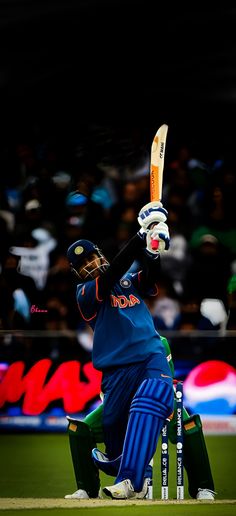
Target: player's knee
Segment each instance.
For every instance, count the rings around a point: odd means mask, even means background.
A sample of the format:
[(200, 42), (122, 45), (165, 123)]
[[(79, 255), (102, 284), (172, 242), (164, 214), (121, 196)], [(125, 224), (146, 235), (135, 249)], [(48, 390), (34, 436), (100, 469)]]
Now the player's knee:
[(158, 378), (152, 379), (146, 379), (144, 380), (136, 393), (131, 405), (130, 412), (140, 412), (144, 413), (151, 414), (162, 419), (168, 418), (173, 411), (174, 397), (172, 383), (164, 381)]

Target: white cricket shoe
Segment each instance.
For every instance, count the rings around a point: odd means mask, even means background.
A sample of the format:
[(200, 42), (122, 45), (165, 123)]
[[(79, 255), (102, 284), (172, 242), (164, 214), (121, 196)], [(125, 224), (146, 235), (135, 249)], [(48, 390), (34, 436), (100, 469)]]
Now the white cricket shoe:
[(215, 492), (209, 489), (207, 489), (199, 488), (196, 497), (197, 500), (214, 500), (215, 498)]
[[(71, 494), (65, 495), (64, 499), (89, 499), (89, 495), (88, 494), (85, 490), (80, 489)], [(101, 499), (103, 498), (102, 494), (102, 490), (100, 487), (99, 491), (97, 499)]]
[(103, 487), (103, 492), (108, 496), (109, 496), (114, 499), (143, 499), (147, 495), (148, 489), (148, 482), (146, 478), (144, 482), (142, 491), (138, 492), (134, 492), (134, 487), (129, 479), (128, 479), (123, 480), (123, 481), (112, 486), (108, 486), (104, 488)]
[(71, 494), (65, 495), (64, 499), (89, 499), (89, 496), (85, 490), (80, 489)]

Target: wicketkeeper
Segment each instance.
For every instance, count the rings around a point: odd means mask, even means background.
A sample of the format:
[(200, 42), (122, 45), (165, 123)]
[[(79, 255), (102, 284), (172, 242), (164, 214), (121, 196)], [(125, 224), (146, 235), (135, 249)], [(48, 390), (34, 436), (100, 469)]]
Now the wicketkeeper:
[[(82, 421), (73, 419), (68, 417), (68, 433), (77, 489), (74, 493), (65, 496), (65, 498), (83, 499), (96, 498), (100, 495), (100, 483), (98, 466), (108, 473), (108, 464), (101, 464), (105, 457), (101, 457), (101, 463), (96, 466), (92, 457), (92, 449), (96, 448), (97, 443), (104, 443), (102, 423), (103, 403), (98, 408), (93, 411)], [(200, 416), (196, 414), (190, 416), (184, 407), (183, 415), (184, 423), (184, 466), (186, 470), (188, 479), (188, 490), (191, 497), (203, 500), (214, 500), (214, 484), (207, 450), (204, 437)], [(168, 425), (168, 432), (169, 438), (172, 444), (176, 444), (176, 402), (175, 404), (174, 416)], [(165, 337), (161, 337), (172, 373), (174, 378), (174, 366), (169, 343)], [(114, 465), (113, 476), (115, 476), (115, 468), (118, 467), (119, 461)], [(158, 466), (156, 472), (158, 475)]]

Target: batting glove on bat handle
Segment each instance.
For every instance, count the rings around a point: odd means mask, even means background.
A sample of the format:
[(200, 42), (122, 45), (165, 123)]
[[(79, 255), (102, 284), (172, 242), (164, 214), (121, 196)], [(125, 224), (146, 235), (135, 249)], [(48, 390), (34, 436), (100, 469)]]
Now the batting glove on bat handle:
[(167, 224), (166, 224), (162, 222), (153, 227), (147, 234), (146, 240), (147, 242), (147, 247), (148, 251), (157, 254), (169, 249), (170, 241), (169, 230)]
[(143, 206), (143, 207), (140, 211), (138, 217), (138, 224), (146, 230), (150, 228), (153, 223), (157, 224), (160, 222), (165, 222), (167, 218), (168, 213), (166, 209), (164, 208), (163, 207), (162, 203), (158, 201), (153, 201)]

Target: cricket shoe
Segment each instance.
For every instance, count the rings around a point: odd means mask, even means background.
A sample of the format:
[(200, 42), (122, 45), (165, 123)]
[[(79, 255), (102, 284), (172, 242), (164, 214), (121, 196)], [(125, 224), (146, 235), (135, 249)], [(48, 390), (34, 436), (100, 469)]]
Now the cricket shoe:
[(108, 486), (104, 488), (103, 487), (103, 492), (108, 496), (109, 496), (113, 499), (142, 499), (146, 497), (148, 490), (148, 479), (145, 479), (142, 491), (138, 492), (134, 492), (134, 487), (129, 479), (126, 479), (112, 486)]
[(196, 497), (197, 500), (214, 500), (215, 498), (215, 492), (209, 489), (199, 488)]
[[(71, 494), (65, 495), (64, 499), (89, 499), (89, 495), (88, 494), (85, 490), (80, 489)], [(102, 489), (100, 488), (99, 490), (98, 497), (95, 498), (97, 499), (102, 499), (103, 497)]]
[(79, 489), (74, 492), (74, 493), (66, 495), (65, 496), (64, 498), (67, 499), (89, 499), (89, 496), (86, 491), (82, 489)]

